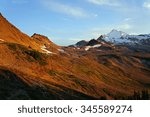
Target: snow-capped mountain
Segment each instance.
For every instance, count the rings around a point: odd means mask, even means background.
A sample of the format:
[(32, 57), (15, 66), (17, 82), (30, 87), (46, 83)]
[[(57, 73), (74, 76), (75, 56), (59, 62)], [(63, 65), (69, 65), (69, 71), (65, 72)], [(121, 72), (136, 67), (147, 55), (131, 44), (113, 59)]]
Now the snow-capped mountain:
[(116, 44), (121, 43), (125, 43), (123, 42), (127, 43), (131, 41), (126, 38), (129, 36), (127, 33), (113, 29), (111, 32), (106, 35), (102, 36), (105, 37), (103, 39), (108, 42), (111, 42)]
[(110, 33), (107, 34), (107, 37), (111, 39), (116, 38), (126, 37), (128, 34), (124, 32), (113, 29)]
[(103, 49), (102, 48), (106, 50), (110, 50), (114, 48), (115, 48), (115, 44), (116, 46), (118, 45), (122, 45), (126, 47), (128, 47), (132, 49), (136, 50), (138, 49), (143, 50), (145, 51), (150, 50), (150, 34), (133, 35), (130, 35), (124, 32), (115, 30), (114, 28), (111, 32), (106, 35), (102, 35), (98, 38), (96, 39), (92, 39), (89, 41), (87, 41), (83, 40), (78, 42), (74, 45), (72, 45), (70, 46), (81, 48), (85, 48), (86, 51), (90, 50), (92, 47), (92, 49), (95, 48), (99, 48)]
[(144, 41), (147, 41), (147, 39), (150, 39), (150, 34), (136, 35), (130, 35), (124, 32), (113, 29), (111, 32), (106, 35), (103, 36), (103, 39), (108, 42), (111, 42), (115, 44), (139, 44)]

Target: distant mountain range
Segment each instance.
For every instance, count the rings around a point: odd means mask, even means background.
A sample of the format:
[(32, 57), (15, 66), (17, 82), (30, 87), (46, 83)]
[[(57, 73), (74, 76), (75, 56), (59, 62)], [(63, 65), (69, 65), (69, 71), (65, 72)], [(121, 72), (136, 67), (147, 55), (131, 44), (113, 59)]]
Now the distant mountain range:
[[(149, 45), (150, 43), (150, 34), (133, 35), (130, 35), (124, 32), (115, 30), (114, 28), (111, 32), (106, 35), (102, 35), (96, 40), (99, 41), (104, 41), (109, 42), (115, 44), (144, 44)], [(82, 40), (75, 44), (75, 46), (83, 46), (88, 45), (88, 41)]]
[(124, 32), (115, 30), (114, 28), (111, 32), (106, 35), (101, 35), (99, 38), (90, 40), (91, 41), (82, 40), (78, 42), (74, 45), (71, 46), (77, 47), (90, 46), (88, 45), (93, 46), (98, 44), (105, 45), (103, 44), (116, 45), (122, 45), (134, 48), (135, 49), (136, 49), (140, 48), (145, 50), (148, 51), (150, 50), (150, 34), (133, 35), (130, 35)]

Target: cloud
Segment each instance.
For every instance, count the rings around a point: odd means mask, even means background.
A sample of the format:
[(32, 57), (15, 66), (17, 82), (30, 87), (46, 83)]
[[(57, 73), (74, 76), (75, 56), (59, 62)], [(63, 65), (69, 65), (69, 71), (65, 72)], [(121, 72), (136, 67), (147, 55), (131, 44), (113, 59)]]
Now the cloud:
[(114, 6), (120, 6), (120, 4), (119, 0), (112, 0), (114, 1), (110, 0), (86, 0), (89, 2), (97, 5), (101, 5)]
[(42, 0), (41, 2), (43, 3), (45, 7), (56, 12), (57, 12), (69, 15), (75, 17), (79, 18), (83, 17), (87, 17), (87, 14), (82, 8), (69, 5), (62, 3), (57, 2), (52, 0), (48, 1), (49, 0)]
[(146, 1), (143, 3), (143, 7), (150, 10), (150, 1)]

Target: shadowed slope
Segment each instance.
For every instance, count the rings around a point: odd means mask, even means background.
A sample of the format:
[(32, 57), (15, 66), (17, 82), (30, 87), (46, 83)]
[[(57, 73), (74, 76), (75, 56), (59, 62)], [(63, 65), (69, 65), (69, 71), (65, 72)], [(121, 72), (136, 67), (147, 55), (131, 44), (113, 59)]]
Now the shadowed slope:
[[(35, 99), (42, 99), (40, 100), (47, 99), (81, 99), (96, 99), (92, 97), (91, 97), (76, 91), (57, 85), (54, 84), (48, 87), (42, 87), (34, 85), (31, 86), (25, 83), (22, 79), (12, 72), (8, 70), (0, 68), (0, 99)], [(63, 90), (58, 90), (57, 88), (61, 88)]]

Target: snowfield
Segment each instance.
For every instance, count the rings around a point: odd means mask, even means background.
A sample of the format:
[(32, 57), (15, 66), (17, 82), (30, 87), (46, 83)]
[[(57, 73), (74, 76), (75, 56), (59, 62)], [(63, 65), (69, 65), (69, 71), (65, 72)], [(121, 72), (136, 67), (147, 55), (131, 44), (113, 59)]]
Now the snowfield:
[(54, 53), (46, 49), (45, 45), (43, 46), (41, 46), (41, 49), (45, 52), (43, 53), (52, 54)]
[(64, 53), (62, 52), (66, 52), (62, 49), (58, 49), (58, 51)]
[(85, 47), (85, 51), (87, 51), (92, 48), (96, 48), (101, 47), (101, 44), (97, 44), (93, 46), (87, 46)]
[(0, 39), (0, 43), (3, 43), (5, 41), (2, 39)]
[(2, 39), (0, 39), (0, 41), (5, 41)]

